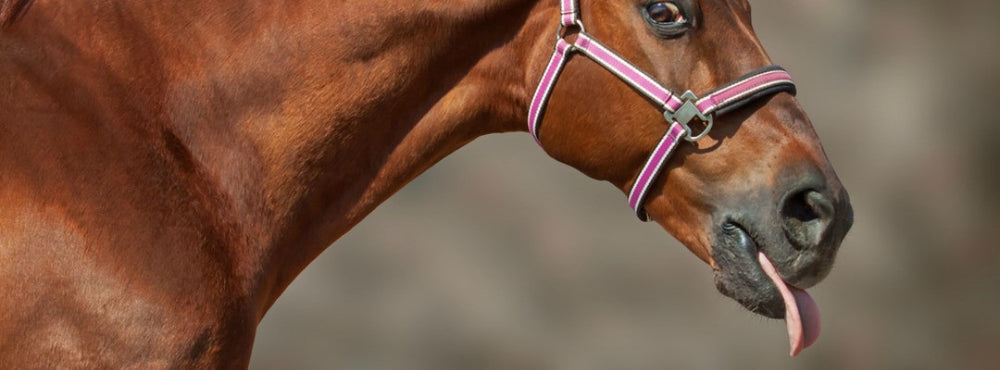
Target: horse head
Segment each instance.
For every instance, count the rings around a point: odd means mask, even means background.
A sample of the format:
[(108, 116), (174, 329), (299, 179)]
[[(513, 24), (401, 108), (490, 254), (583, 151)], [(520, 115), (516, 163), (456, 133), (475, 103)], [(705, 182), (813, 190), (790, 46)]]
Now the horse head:
[[(717, 289), (753, 312), (772, 318), (787, 318), (793, 355), (816, 339), (819, 329), (818, 309), (803, 289), (814, 286), (830, 272), (840, 243), (854, 220), (848, 195), (837, 177), (805, 112), (795, 98), (790, 82), (777, 90), (763, 86), (734, 106), (690, 121), (696, 126), (679, 132), (691, 141), (675, 138), (676, 148), (659, 170), (636, 208), (641, 219), (647, 215), (713, 268)], [(547, 70), (540, 70), (552, 49), (553, 39), (539, 40), (530, 59), (529, 85), (552, 79), (551, 91), (535, 93), (545, 107), (532, 131), (547, 154), (595, 179), (608, 181), (631, 196), (664, 139), (664, 132), (676, 127), (672, 112), (686, 98), (677, 93), (687, 90), (702, 94), (741, 82), (770, 70), (758, 70), (772, 63), (752, 29), (748, 0), (690, 0), (570, 1), (563, 1), (561, 15), (549, 8), (543, 14), (560, 44)], [(637, 82), (623, 83), (632, 72), (616, 70), (614, 60), (625, 61), (672, 92), (661, 101)], [(603, 51), (587, 49), (594, 39), (617, 58), (595, 55)], [(702, 101), (688, 94), (692, 106), (703, 107)], [(706, 135), (693, 141), (699, 132)]]

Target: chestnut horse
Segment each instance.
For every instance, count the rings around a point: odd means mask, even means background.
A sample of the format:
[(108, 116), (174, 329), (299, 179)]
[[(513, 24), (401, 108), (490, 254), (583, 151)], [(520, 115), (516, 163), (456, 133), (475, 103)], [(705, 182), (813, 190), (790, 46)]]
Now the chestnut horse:
[[(771, 63), (750, 26), (750, 6), (746, 0), (580, 0), (580, 20), (561, 28), (559, 0), (430, 1), (80, 0), (0, 0), (0, 335), (0, 367), (246, 367), (258, 323), (289, 283), (320, 253), (396, 191), (449, 153), (485, 134), (527, 130), (528, 110), (559, 36), (571, 41), (589, 34), (671, 90), (704, 92)], [(778, 319), (797, 309), (802, 322), (788, 324), (794, 346), (805, 346), (819, 334), (815, 306), (803, 291), (826, 276), (853, 217), (846, 192), (838, 180), (807, 117), (788, 91), (769, 94), (714, 119), (714, 128), (701, 140), (680, 143), (647, 193), (641, 210), (713, 268), (718, 289), (754, 312)], [(669, 124), (659, 109), (600, 65), (577, 54), (569, 59), (550, 93), (538, 143), (551, 157), (628, 193)]]

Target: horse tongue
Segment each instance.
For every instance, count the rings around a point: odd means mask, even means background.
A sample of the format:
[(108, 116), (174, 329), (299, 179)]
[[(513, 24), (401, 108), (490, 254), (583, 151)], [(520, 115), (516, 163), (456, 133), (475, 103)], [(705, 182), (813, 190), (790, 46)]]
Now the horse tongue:
[(802, 350), (813, 344), (818, 338), (820, 331), (820, 315), (818, 307), (810, 295), (805, 291), (789, 285), (782, 279), (769, 259), (760, 251), (758, 257), (762, 269), (778, 288), (785, 303), (786, 313), (785, 319), (790, 343), (790, 354), (793, 358)]

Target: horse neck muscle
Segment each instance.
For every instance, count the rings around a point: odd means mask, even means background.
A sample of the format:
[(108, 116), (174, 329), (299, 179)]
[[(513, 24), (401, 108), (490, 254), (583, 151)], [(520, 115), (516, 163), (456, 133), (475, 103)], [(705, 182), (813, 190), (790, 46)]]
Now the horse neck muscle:
[[(528, 99), (521, 75), (510, 72), (520, 58), (509, 45), (514, 42), (531, 7), (525, 2), (470, 2), (442, 5), (435, 2), (319, 2), (336, 9), (283, 8), (276, 19), (296, 19), (295, 24), (263, 27), (225, 58), (218, 58), (188, 78), (224, 87), (221, 93), (194, 86), (195, 95), (207, 95), (203, 102), (233, 99), (240, 108), (222, 118), (231, 118), (225, 130), (257, 163), (257, 167), (235, 166), (210, 153), (220, 137), (209, 130), (186, 130), (192, 152), (207, 151), (202, 160), (222, 179), (240, 179), (245, 169), (259, 176), (234, 183), (225, 191), (234, 199), (262, 198), (244, 203), (248, 209), (236, 209), (231, 213), (260, 215), (256, 229), (268, 229), (249, 269), (260, 272), (264, 310), (312, 259), (398, 189), (452, 151), (483, 134), (509, 130), (523, 122), (520, 106)], [(183, 84), (171, 96), (190, 97)], [(197, 111), (212, 112), (218, 108), (209, 103)], [(190, 125), (195, 122), (174, 119), (172, 125)], [(174, 112), (187, 112), (182, 101)]]
[(291, 212), (280, 219), (286, 223), (285, 234), (277, 235), (273, 245), (302, 246), (272, 255), (267, 270), (286, 270), (273, 285), (272, 300), (308, 262), (393, 193), (442, 158), (482, 134), (513, 130), (524, 122), (522, 109), (528, 98), (523, 76), (517, 73), (520, 56), (511, 48), (531, 7), (524, 4), (491, 5), (494, 9), (478, 9), (484, 2), (468, 2), (469, 9), (433, 9), (414, 13), (405, 9), (413, 4), (381, 4), (387, 8), (361, 14), (372, 14), (345, 22), (337, 40), (318, 40), (324, 52), (317, 52), (316, 65), (335, 60), (336, 68), (303, 79), (301, 93), (286, 100), (283, 117), (256, 145), (265, 151), (264, 162), (269, 165), (266, 189), (280, 189), (268, 198), (277, 208)]
[[(0, 47), (11, 52), (0, 58), (0, 70), (45, 78), (40, 83), (71, 88), (75, 93), (36, 99), (58, 98), (73, 109), (63, 113), (71, 119), (136, 134), (147, 148), (122, 147), (123, 153), (153, 152), (176, 164), (170, 170), (192, 188), (183, 193), (206, 198), (195, 200), (229, 242), (237, 276), (265, 310), (308, 262), (398, 189), (452, 151), (483, 134), (521, 129), (531, 88), (524, 75), (526, 52), (539, 44), (535, 0), (435, 2), (345, 0), (333, 2), (306, 0), (276, 3), (263, 1), (172, 2), (54, 2), (39, 0), (14, 23), (0, 32)], [(86, 105), (77, 98), (82, 93), (94, 97)], [(9, 102), (0, 102), (0, 111), (13, 109)]]

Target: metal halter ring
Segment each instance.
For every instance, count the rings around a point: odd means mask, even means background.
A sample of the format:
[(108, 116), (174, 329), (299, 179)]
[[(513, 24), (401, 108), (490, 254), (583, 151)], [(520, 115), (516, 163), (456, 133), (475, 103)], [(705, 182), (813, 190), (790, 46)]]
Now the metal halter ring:
[[(664, 118), (669, 122), (677, 122), (685, 129), (685, 140), (692, 142), (697, 141), (707, 135), (712, 128), (714, 118), (712, 114), (704, 115), (697, 107), (697, 102), (698, 98), (692, 91), (687, 91), (679, 98), (684, 102), (681, 106), (673, 112), (667, 111), (664, 112)], [(696, 118), (707, 125), (698, 135), (693, 135), (693, 131), (688, 124)]]
[(564, 32), (571, 28), (578, 28), (580, 33), (584, 33), (586, 32), (585, 28), (580, 19), (576, 19), (573, 25), (568, 27), (563, 25), (561, 22), (559, 25), (556, 34), (557, 41), (560, 40), (565, 39), (566, 34)]

